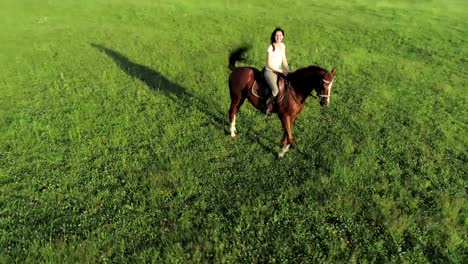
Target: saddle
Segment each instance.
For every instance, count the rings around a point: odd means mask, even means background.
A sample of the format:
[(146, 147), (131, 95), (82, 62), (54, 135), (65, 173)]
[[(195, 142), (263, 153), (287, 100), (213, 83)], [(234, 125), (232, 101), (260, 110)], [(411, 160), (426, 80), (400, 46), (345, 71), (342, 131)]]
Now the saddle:
[[(255, 76), (255, 80), (251, 88), (251, 93), (255, 96), (259, 98), (264, 101), (266, 101), (269, 97), (271, 93), (271, 90), (269, 86), (264, 77), (264, 72), (262, 72), (266, 69), (261, 70), (263, 71), (258, 72)], [(277, 103), (281, 102), (284, 98), (285, 96), (285, 92), (289, 84), (288, 81), (281, 77), (279, 77), (277, 83), (279, 91), (273, 103)]]

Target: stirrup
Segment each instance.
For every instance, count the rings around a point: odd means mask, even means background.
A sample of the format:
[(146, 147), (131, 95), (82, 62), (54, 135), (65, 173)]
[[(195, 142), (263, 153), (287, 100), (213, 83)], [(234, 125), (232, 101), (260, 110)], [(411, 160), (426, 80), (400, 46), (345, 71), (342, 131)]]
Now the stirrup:
[(268, 115), (266, 116), (270, 115), (270, 108), (269, 110), (271, 102), (267, 104), (266, 104), (262, 112), (266, 115)]

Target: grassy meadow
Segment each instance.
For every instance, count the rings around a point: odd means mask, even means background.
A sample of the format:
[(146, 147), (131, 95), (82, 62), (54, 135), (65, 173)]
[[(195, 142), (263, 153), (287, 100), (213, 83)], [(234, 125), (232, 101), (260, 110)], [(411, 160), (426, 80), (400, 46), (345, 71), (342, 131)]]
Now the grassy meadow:
[[(1, 0), (0, 10), (0, 263), (266, 263), (465, 263), (468, 258), (468, 113), (468, 2), (460, 0), (378, 0), (285, 1), (269, 0), (79, 0)], [(276, 158), (282, 133), (281, 123), (275, 116), (265, 117), (246, 102), (237, 118), (238, 137), (233, 141), (229, 136), (229, 103), (227, 58), (230, 51), (243, 44), (251, 44), (246, 65), (263, 68), (270, 33), (278, 25), (284, 29), (288, 57), (292, 70), (311, 65), (338, 69), (329, 108), (321, 108), (316, 98), (309, 98), (293, 127), (294, 147), (282, 160)]]

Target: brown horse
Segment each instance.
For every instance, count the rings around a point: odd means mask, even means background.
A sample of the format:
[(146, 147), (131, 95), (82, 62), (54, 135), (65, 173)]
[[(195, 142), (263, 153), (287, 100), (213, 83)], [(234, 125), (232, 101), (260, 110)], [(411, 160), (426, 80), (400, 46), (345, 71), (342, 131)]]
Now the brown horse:
[[(282, 78), (286, 79), (286, 84), (282, 94), (279, 94), (274, 104), (269, 109), (271, 113), (277, 113), (283, 127), (284, 133), (281, 142), (281, 149), (278, 155), (281, 159), (293, 142), (291, 128), (294, 121), (303, 108), (304, 103), (307, 97), (315, 90), (320, 100), (321, 106), (328, 106), (330, 102), (330, 94), (334, 78), (336, 71), (335, 67), (330, 73), (325, 69), (315, 66), (310, 66), (290, 73), (286, 76), (282, 75), (278, 79), (282, 82)], [(243, 47), (230, 53), (229, 60), (229, 69), (232, 71), (229, 77), (229, 84), (231, 103), (229, 113), (231, 138), (235, 138), (237, 130), (235, 126), (236, 120), (236, 115), (246, 98), (257, 109), (262, 110), (265, 106), (265, 102), (268, 92), (264, 92), (267, 87), (264, 82), (262, 72), (255, 68), (251, 67), (236, 67), (235, 62), (244, 60), (243, 55), (249, 48)]]

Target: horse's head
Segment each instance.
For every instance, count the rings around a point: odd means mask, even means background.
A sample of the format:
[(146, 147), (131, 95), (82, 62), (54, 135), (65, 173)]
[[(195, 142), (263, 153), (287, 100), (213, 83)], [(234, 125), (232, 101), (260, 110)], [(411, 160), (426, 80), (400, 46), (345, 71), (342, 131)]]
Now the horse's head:
[(330, 103), (330, 96), (335, 74), (336, 74), (336, 68), (334, 67), (331, 72), (327, 72), (323, 77), (321, 81), (320, 86), (321, 91), (319, 96), (320, 98), (320, 102), (321, 106), (328, 106)]

